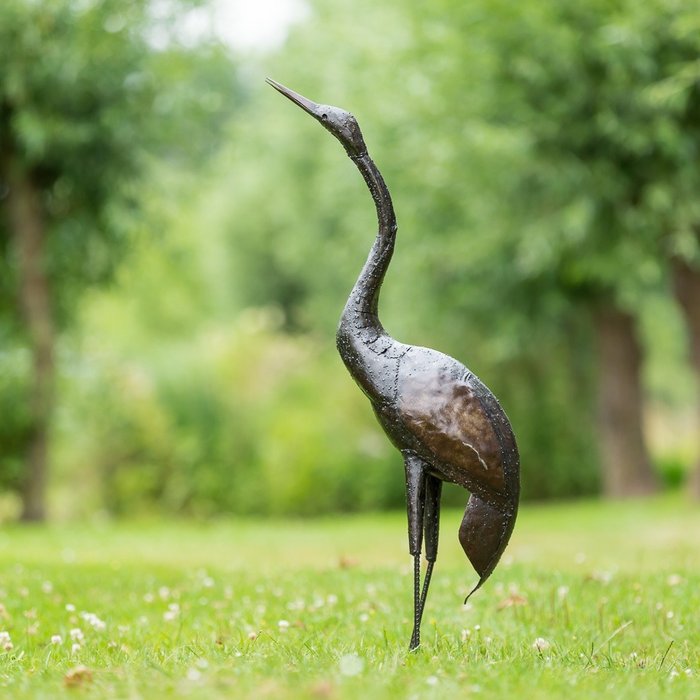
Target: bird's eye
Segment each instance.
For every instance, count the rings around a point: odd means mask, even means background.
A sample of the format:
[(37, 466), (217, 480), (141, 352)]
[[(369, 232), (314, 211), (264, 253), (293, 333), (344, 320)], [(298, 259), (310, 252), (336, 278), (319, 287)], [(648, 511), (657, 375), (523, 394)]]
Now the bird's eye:
[(327, 113), (323, 113), (322, 115), (322, 119), (327, 120), (328, 116)]

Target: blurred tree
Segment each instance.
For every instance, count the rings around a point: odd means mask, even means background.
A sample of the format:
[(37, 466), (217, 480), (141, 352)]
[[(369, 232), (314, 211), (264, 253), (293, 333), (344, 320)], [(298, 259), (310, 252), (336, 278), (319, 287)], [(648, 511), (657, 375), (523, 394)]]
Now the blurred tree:
[[(650, 89), (651, 99), (660, 111), (667, 115), (670, 126), (667, 131), (666, 140), (670, 165), (664, 185), (658, 187), (657, 197), (663, 210), (670, 213), (660, 248), (669, 262), (674, 294), (686, 322), (690, 360), (696, 375), (696, 381), (700, 386), (700, 205), (697, 198), (700, 176), (697, 165), (700, 152), (700, 64), (697, 58), (700, 52), (700, 11), (686, 8), (685, 12), (678, 12), (660, 41), (671, 69)], [(700, 500), (700, 458), (690, 480), (690, 489), (693, 496)], [(700, 411), (700, 400), (696, 408)]]
[[(196, 61), (183, 59), (188, 50), (172, 42), (157, 51), (154, 46), (166, 36), (172, 17), (163, 15), (157, 22), (148, 0), (50, 1), (6, 0), (0, 6), (0, 195), (4, 204), (0, 224), (1, 308), (3, 327), (31, 350), (31, 369), (25, 395), (27, 404), (23, 470), (21, 474), (22, 519), (44, 519), (48, 439), (54, 399), (55, 334), (71, 317), (84, 287), (108, 280), (123, 250), (131, 224), (129, 211), (137, 201), (137, 183), (147, 164), (145, 145), (172, 153), (174, 141), (182, 153), (192, 153), (196, 138), (223, 120), (219, 117), (234, 96), (231, 62), (217, 49), (199, 53)], [(219, 80), (205, 85), (193, 80), (206, 62)], [(174, 14), (193, 4), (185, 1), (168, 5)]]
[[(599, 418), (606, 493), (618, 496), (653, 490), (655, 481), (643, 439), (641, 374), (642, 350), (635, 319), (645, 291), (659, 285), (669, 257), (688, 246), (688, 236), (697, 225), (699, 211), (696, 193), (700, 182), (696, 161), (700, 145), (698, 115), (698, 65), (700, 14), (696, 8), (668, 0), (639, 4), (623, 0), (599, 0), (550, 5), (536, 1), (519, 3), (517, 12), (504, 12), (496, 29), (502, 59), (499, 71), (503, 91), (498, 100), (502, 121), (524, 130), (531, 145), (532, 167), (523, 171), (523, 193), (526, 203), (527, 243), (546, 251), (533, 267), (542, 275), (554, 269), (559, 290), (589, 315), (598, 338)], [(679, 283), (687, 312), (700, 302), (688, 284)], [(674, 262), (677, 281), (681, 267)], [(686, 315), (692, 327), (693, 311)]]
[[(696, 381), (700, 384), (700, 270), (696, 261), (694, 265), (683, 257), (677, 255), (671, 257), (671, 267), (674, 293), (685, 318), (689, 341), (690, 361), (696, 374)], [(693, 497), (700, 500), (700, 459), (695, 464), (689, 483), (689, 489)], [(700, 410), (700, 400), (696, 406)], [(697, 252), (693, 257), (697, 258)]]

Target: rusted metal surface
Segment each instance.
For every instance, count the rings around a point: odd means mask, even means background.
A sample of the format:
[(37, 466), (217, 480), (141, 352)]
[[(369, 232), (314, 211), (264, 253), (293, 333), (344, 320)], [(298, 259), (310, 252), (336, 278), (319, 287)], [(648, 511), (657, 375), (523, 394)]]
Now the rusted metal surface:
[[(337, 347), (347, 369), (369, 399), (381, 426), (404, 458), (408, 517), (409, 551), (414, 558), (414, 625), (409, 648), (413, 650), (420, 645), (420, 626), (433, 567), (437, 554), (441, 486), (443, 481), (459, 484), (471, 493), (459, 532), (459, 541), (480, 578), (472, 593), (490, 576), (508, 543), (516, 518), (519, 495), (519, 455), (510, 423), (495, 397), (482, 382), (457, 360), (432, 349), (399, 343), (386, 333), (377, 315), (380, 288), (393, 253), (397, 227), (391, 197), (379, 170), (370, 157), (356, 119), (346, 110), (316, 103), (268, 78), (268, 83), (321, 123), (342, 145), (361, 173), (376, 205), (379, 231), (347, 302), (337, 330)], [(424, 543), (427, 566), (421, 590), (420, 558)]]

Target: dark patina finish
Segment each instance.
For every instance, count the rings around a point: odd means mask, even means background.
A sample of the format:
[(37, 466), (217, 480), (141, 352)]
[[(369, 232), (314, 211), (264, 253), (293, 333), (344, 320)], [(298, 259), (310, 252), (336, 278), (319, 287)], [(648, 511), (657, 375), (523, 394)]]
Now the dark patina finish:
[[(380, 323), (377, 310), (380, 288), (393, 253), (397, 227), (391, 197), (382, 176), (369, 156), (357, 121), (350, 113), (338, 108), (315, 103), (268, 78), (267, 82), (322, 124), (342, 145), (361, 173), (376, 205), (379, 230), (366, 262), (352, 290), (340, 320), (336, 344), (347, 369), (369, 399), (381, 426), (404, 458), (407, 496), (409, 550), (414, 559), (414, 625), (409, 649), (414, 649), (420, 644), (420, 624), (437, 551), (441, 487), (443, 481), (459, 484), (471, 493), (459, 532), (460, 544), (480, 577), (472, 593), (490, 576), (508, 543), (516, 518), (519, 494), (519, 456), (510, 423), (495, 397), (482, 382), (457, 360), (431, 349), (403, 344), (390, 337)], [(422, 590), (420, 584), (420, 558), (424, 539), (427, 564)]]

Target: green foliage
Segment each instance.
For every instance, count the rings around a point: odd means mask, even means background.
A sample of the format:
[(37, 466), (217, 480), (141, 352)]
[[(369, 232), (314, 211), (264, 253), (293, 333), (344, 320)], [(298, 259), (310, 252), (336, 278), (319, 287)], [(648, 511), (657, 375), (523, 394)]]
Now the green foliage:
[(672, 253), (695, 255), (694, 233), (700, 214), (694, 193), (700, 184), (695, 164), (700, 142), (697, 114), (700, 98), (697, 82), (700, 16), (696, 8), (665, 0), (641, 4), (629, 2), (577, 2), (554, 5), (532, 2), (522, 3), (499, 22), (497, 40), (502, 50), (496, 76), (504, 94), (493, 104), (492, 115), (501, 122), (523, 130), (532, 150), (531, 167), (523, 173), (522, 184), (528, 188), (527, 198), (520, 198), (528, 225), (525, 230), (529, 244), (544, 253), (533, 257), (533, 273), (546, 274), (555, 268), (561, 290), (575, 298), (594, 299), (611, 295), (628, 308), (639, 307), (641, 293), (658, 284), (666, 256)]
[[(1, 171), (14, 166), (29, 174), (41, 191), (50, 235), (48, 255), (56, 309), (68, 319), (85, 285), (107, 280), (121, 258), (129, 233), (134, 233), (133, 206), (138, 200), (136, 185), (144, 170), (147, 153), (202, 154), (211, 149), (212, 139), (237, 98), (230, 59), (214, 46), (189, 51), (173, 43), (158, 53), (149, 45), (149, 34), (159, 29), (146, 1), (111, 0), (83, 3), (10, 0), (0, 7), (0, 133), (3, 145)], [(5, 249), (1, 260), (8, 280), (15, 280), (11, 249)], [(8, 285), (8, 300), (14, 299), (14, 282)], [(207, 87), (201, 87), (201, 73), (207, 74)], [(4, 242), (10, 237), (2, 220)]]
[[(193, 5), (186, 0), (163, 5), (156, 14), (150, 1), (101, 0), (93, 2), (8, 0), (0, 5), (0, 191), (0, 203), (20, 179), (36, 196), (35, 220), (39, 229), (32, 251), (34, 268), (47, 271), (50, 298), (42, 312), (52, 327), (70, 327), (86, 289), (110, 281), (130, 244), (144, 233), (141, 189), (149, 178), (154, 158), (189, 165), (212, 153), (213, 145), (240, 96), (231, 59), (223, 49), (204, 39), (191, 48), (174, 41), (172, 19)], [(34, 308), (27, 300), (31, 279), (20, 279), (19, 245), (21, 225), (8, 219), (3, 208), (0, 218), (0, 329), (10, 337), (11, 348), (0, 358), (0, 405), (18, 405), (0, 431), (0, 451), (3, 456), (0, 479), (6, 486), (16, 485), (22, 457), (31, 439), (25, 408), (31, 379), (26, 375), (20, 391), (13, 354), (14, 344), (30, 344), (20, 308)], [(155, 49), (157, 36), (163, 46)]]
[[(110, 225), (108, 204), (121, 178), (134, 172), (135, 146), (139, 141), (139, 113), (150, 97), (137, 82), (128, 79), (145, 59), (146, 43), (134, 30), (145, 22), (145, 3), (122, 3), (113, 1), (80, 5), (68, 2), (38, 3), (18, 1), (3, 3), (0, 13), (0, 60), (3, 65), (0, 93), (4, 177), (12, 167), (29, 174), (40, 189), (51, 232), (49, 254), (52, 278), (63, 283), (57, 288), (56, 308), (70, 306), (78, 284), (103, 279), (112, 268), (123, 231)], [(12, 270), (11, 262), (3, 255), (5, 264)]]
[[(0, 55), (7, 67), (0, 79), (0, 95), (25, 95), (31, 108), (10, 114), (2, 103), (2, 124), (49, 176), (47, 195), (52, 215), (51, 264), (65, 318), (77, 311), (78, 328), (63, 339), (60, 423), (55, 430), (56, 487), (75, 511), (103, 506), (117, 514), (152, 509), (207, 515), (224, 512), (304, 514), (402, 506), (401, 458), (384, 442), (368, 406), (334, 355), (333, 336), (339, 312), (376, 230), (373, 207), (361, 178), (328, 133), (263, 84), (263, 70), (309, 97), (352, 109), (394, 196), (400, 228), (396, 251), (380, 304), (385, 328), (402, 341), (436, 347), (462, 360), (496, 392), (513, 423), (523, 458), (523, 492), (527, 498), (555, 498), (596, 492), (599, 478), (594, 422), (595, 361), (588, 314), (590, 303), (618, 303), (642, 316), (651, 357), (646, 384), (663, 405), (687, 404), (693, 394), (682, 365), (682, 327), (663, 300), (667, 255), (696, 256), (698, 122), (698, 11), (671, 0), (560, 3), (438, 0), (412, 8), (401, 2), (314, 0), (309, 20), (295, 28), (284, 48), (247, 67), (249, 83), (242, 85), (222, 47), (149, 44), (146, 3), (24, 3), (14, 0), (0, 7)], [(0, 234), (0, 305), (14, 302), (13, 260)], [(24, 376), (13, 360), (0, 387), (1, 405), (10, 405)], [(85, 294), (85, 282), (108, 279), (120, 260), (112, 287)], [(449, 492), (449, 502), (463, 504), (464, 492)]]
[[(397, 507), (403, 504), (402, 469), (334, 355), (308, 337), (290, 338), (274, 329), (277, 314), (262, 310), (248, 313), (228, 327), (204, 327), (195, 338), (154, 347), (149, 355), (125, 361), (93, 346), (85, 355), (84, 365), (76, 368), (81, 383), (67, 382), (57, 456), (62, 481), (80, 479), (97, 469), (105, 507), (114, 514), (139, 513), (155, 506), (171, 512), (207, 515), (225, 512), (310, 515), (339, 510), (351, 511)], [(75, 440), (76, 427), (81, 426), (82, 440)], [(80, 503), (71, 503), (71, 508), (80, 510)]]
[[(596, 494), (600, 489), (600, 476), (595, 447), (596, 443), (595, 422), (593, 414), (593, 390), (589, 380), (591, 360), (585, 329), (570, 328), (572, 338), (568, 340), (550, 336), (551, 346), (549, 357), (555, 361), (545, 366), (537, 356), (525, 356), (518, 362), (504, 368), (512, 377), (504, 386), (510, 389), (506, 396), (510, 402), (509, 412), (516, 434), (521, 455), (522, 498), (527, 499), (555, 499), (563, 496)], [(571, 408), (572, 397), (576, 397), (577, 405)]]
[(144, 69), (135, 79), (146, 85), (153, 94), (150, 106), (152, 114), (140, 115), (150, 152), (172, 164), (198, 168), (219, 149), (231, 117), (246, 99), (245, 91), (236, 71), (236, 65), (230, 53), (218, 42), (203, 40), (190, 47), (172, 42), (165, 48), (156, 52), (150, 52)]

